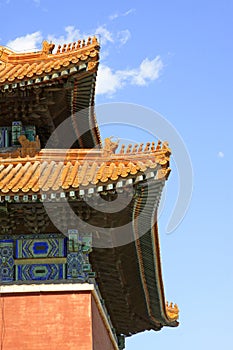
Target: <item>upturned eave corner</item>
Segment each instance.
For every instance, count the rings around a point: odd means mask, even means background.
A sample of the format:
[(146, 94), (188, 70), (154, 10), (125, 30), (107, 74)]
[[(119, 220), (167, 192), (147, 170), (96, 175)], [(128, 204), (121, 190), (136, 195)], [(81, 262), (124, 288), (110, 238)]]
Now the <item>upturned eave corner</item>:
[(174, 326), (178, 326), (179, 324), (178, 320), (179, 318), (179, 308), (177, 304), (175, 303), (174, 305), (171, 301), (170, 304), (167, 300), (165, 309), (166, 313), (166, 316), (169, 321), (170, 322), (174, 322)]

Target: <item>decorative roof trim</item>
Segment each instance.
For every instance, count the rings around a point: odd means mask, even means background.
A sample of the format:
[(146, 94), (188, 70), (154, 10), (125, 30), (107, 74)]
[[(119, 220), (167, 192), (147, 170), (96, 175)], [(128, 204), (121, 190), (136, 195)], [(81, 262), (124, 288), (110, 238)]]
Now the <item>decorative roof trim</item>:
[(23, 196), (29, 194), (33, 196), (38, 194), (40, 199), (43, 194), (55, 193), (55, 199), (60, 192), (80, 192), (84, 192), (93, 191), (100, 186), (107, 188), (111, 184), (119, 190), (119, 183), (126, 179), (128, 184), (149, 178), (166, 179), (170, 171), (169, 164), (169, 157), (170, 153), (167, 149), (150, 152), (152, 151), (123, 154), (106, 154), (106, 150), (98, 150), (94, 149), (90, 150), (47, 150), (42, 151), (34, 157), (0, 159), (0, 194), (7, 196)]
[(88, 38), (87, 43), (85, 40), (67, 44), (64, 44), (62, 48), (59, 44), (56, 54), (52, 54), (53, 45), (44, 41), (42, 50), (37, 52), (21, 53), (16, 53), (4, 47), (0, 47), (0, 86), (2, 86), (2, 92), (20, 87), (24, 87), (29, 85), (48, 82), (51, 80), (73, 74), (78, 70), (85, 68), (90, 74), (97, 71), (99, 55), (99, 44), (95, 36), (94, 38)]
[(25, 80), (16, 82), (13, 83), (9, 82), (6, 84), (2, 85), (1, 83), (1, 79), (0, 77), (0, 82), (1, 92), (10, 92), (15, 89), (20, 88), (27, 88), (25, 87), (31, 88), (32, 86), (45, 85), (51, 85), (55, 82), (61, 78), (63, 78), (66, 76), (74, 74), (78, 72), (78, 71), (85, 70), (85, 72), (87, 68), (87, 64), (83, 63), (82, 64), (68, 68), (67, 67), (63, 70), (57, 71), (55, 73), (51, 74), (50, 75), (46, 74), (45, 75), (40, 77), (36, 76), (32, 78), (26, 76)]
[(6, 47), (0, 46), (0, 58), (1, 62), (9, 62), (14, 63), (35, 61), (46, 60), (50, 60), (51, 58), (62, 57), (66, 57), (71, 55), (74, 53), (79, 53), (82, 60), (85, 60), (83, 56), (87, 56), (91, 55), (90, 50), (94, 48), (95, 49), (99, 49), (99, 44), (97, 39), (94, 35), (93, 38), (89, 37), (87, 41), (83, 40), (79, 40), (76, 42), (62, 45), (58, 45), (56, 53), (52, 54), (53, 48), (54, 50), (55, 45), (47, 42), (48, 41), (43, 41), (42, 46), (42, 50), (40, 51), (28, 52), (24, 53), (20, 52), (18, 53)]

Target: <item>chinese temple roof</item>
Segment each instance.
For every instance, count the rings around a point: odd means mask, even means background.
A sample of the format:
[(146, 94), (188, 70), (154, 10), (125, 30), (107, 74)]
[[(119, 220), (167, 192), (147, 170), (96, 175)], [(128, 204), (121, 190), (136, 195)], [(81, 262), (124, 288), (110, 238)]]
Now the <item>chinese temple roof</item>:
[[(118, 334), (130, 335), (148, 329), (160, 330), (164, 326), (177, 326), (178, 310), (177, 306), (172, 304), (168, 305), (165, 300), (161, 268), (157, 221), (155, 217), (155, 224), (151, 226), (150, 222), (156, 214), (164, 183), (170, 173), (169, 162), (171, 152), (167, 144), (159, 141), (157, 145), (153, 143), (142, 144), (133, 148), (129, 145), (127, 149), (122, 145), (120, 151), (116, 153), (116, 146), (107, 139), (102, 150), (80, 150), (76, 149), (67, 151), (46, 149), (42, 150), (33, 157), (6, 157), (3, 153), (0, 159), (0, 200), (8, 203), (9, 216), (26, 215), (31, 223), (35, 220), (42, 220), (42, 224), (38, 226), (44, 227), (43, 201), (50, 201), (60, 217), (59, 201), (65, 197), (72, 200), (75, 212), (79, 213), (79, 205), (86, 196), (96, 197), (100, 196), (111, 197), (114, 193), (121, 192), (127, 196), (128, 187), (133, 187), (136, 192), (128, 206), (118, 214), (107, 217), (99, 212), (85, 213), (86, 218), (89, 214), (93, 219), (87, 219), (90, 224), (101, 225), (105, 222), (106, 227), (117, 225), (126, 219), (133, 222), (128, 234), (135, 238), (130, 243), (114, 248), (94, 248), (91, 254), (91, 262), (94, 270), (97, 274), (97, 281), (114, 326)], [(144, 225), (149, 222), (149, 229), (141, 237), (140, 230), (137, 226), (137, 214), (142, 211)], [(29, 206), (34, 204), (38, 207), (38, 219), (35, 219), (35, 211), (31, 215)], [(147, 200), (151, 202), (145, 212), (143, 206)], [(150, 195), (147, 199), (147, 188), (150, 183)], [(55, 228), (49, 225), (48, 232), (54, 232)], [(26, 212), (21, 210), (27, 204)], [(17, 230), (23, 231), (19, 224)], [(71, 222), (71, 218), (66, 219)], [(10, 210), (12, 206), (12, 215)]]
[(19, 119), (26, 123), (32, 123), (36, 126), (41, 139), (42, 145), (45, 146), (46, 142), (54, 130), (65, 120), (72, 115), (81, 112), (77, 120), (74, 120), (74, 130), (77, 136), (77, 141), (73, 148), (90, 148), (100, 146), (101, 142), (98, 128), (95, 117), (94, 108), (95, 85), (99, 60), (99, 44), (96, 38), (94, 37), (87, 40), (79, 41), (58, 47), (55, 54), (53, 53), (54, 45), (44, 41), (42, 50), (37, 52), (21, 53), (14, 52), (4, 47), (0, 47), (0, 127), (11, 125), (12, 122)]
[(39, 84), (48, 81), (56, 80), (60, 76), (67, 76), (75, 72), (79, 69), (82, 69), (84, 65), (88, 65), (88, 71), (95, 69), (98, 64), (99, 45), (96, 38), (88, 38), (87, 42), (79, 40), (78, 42), (71, 43), (67, 45), (58, 46), (56, 53), (52, 53), (54, 49), (54, 45), (44, 41), (43, 44), (42, 50), (37, 52), (23, 53), (17, 53), (9, 49), (0, 46), (0, 84), (2, 92), (9, 89), (16, 88), (17, 86), (29, 86), (33, 84)]
[[(177, 327), (179, 312), (177, 305), (166, 303), (162, 278), (157, 219), (157, 212), (162, 191), (170, 172), (169, 163), (171, 151), (166, 142), (122, 146), (117, 153), (118, 143), (108, 138), (102, 147), (94, 112), (94, 100), (95, 84), (99, 59), (99, 45), (96, 37), (61, 46), (53, 53), (54, 45), (44, 42), (41, 52), (16, 53), (6, 48), (0, 47), (0, 127), (9, 126), (16, 120), (35, 124), (38, 136), (35, 141), (29, 141), (24, 137), (18, 138), (21, 146), (12, 148), (0, 149), (0, 224), (3, 232), (11, 235), (58, 232), (45, 211), (43, 202), (51, 203), (57, 219), (72, 226), (72, 220), (67, 214), (61, 215), (62, 199), (67, 198), (76, 214), (84, 219), (85, 223), (101, 228), (118, 228), (126, 222), (131, 224), (127, 234), (133, 238), (126, 244), (115, 246), (113, 241), (111, 248), (94, 247), (90, 257), (92, 266), (97, 275), (96, 280), (117, 334), (131, 335), (146, 330), (159, 330), (164, 326)], [(81, 112), (72, 124), (78, 140), (70, 150), (45, 148), (46, 142), (60, 124), (72, 115)], [(133, 191), (132, 199), (120, 213), (103, 213), (97, 208), (92, 208), (85, 202), (85, 198), (90, 197), (96, 202), (104, 196), (111, 207), (111, 200), (121, 192), (123, 200), (128, 196), (129, 186)], [(143, 226), (149, 227), (142, 236)], [(98, 243), (99, 233), (97, 229), (96, 238)], [(142, 221), (137, 220), (140, 215)]]
[(29, 193), (33, 194), (41, 192), (78, 191), (85, 188), (89, 190), (98, 186), (108, 185), (125, 179), (134, 181), (139, 176), (146, 173), (148, 177), (154, 177), (159, 167), (162, 167), (159, 171), (160, 177), (168, 177), (170, 169), (167, 166), (169, 162), (170, 151), (166, 144), (161, 145), (159, 144), (156, 148), (148, 143), (141, 151), (136, 148), (134, 152), (126, 153), (123, 145), (120, 154), (108, 153), (105, 148), (101, 150), (70, 150), (66, 152), (57, 150), (50, 150), (44, 149), (33, 157), (23, 157), (11, 158), (8, 153), (6, 158), (0, 152), (0, 194), (22, 194)]

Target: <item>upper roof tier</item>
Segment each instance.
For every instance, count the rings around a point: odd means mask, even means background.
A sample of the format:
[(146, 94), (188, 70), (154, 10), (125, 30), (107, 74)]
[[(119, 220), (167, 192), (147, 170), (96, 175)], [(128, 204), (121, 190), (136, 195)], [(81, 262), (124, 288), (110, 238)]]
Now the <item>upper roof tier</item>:
[[(37, 52), (17, 53), (5, 47), (0, 47), (0, 127), (11, 126), (14, 121), (21, 121), (23, 125), (34, 125), (40, 138), (43, 148), (51, 135), (61, 123), (71, 116), (74, 118), (73, 123), (73, 127), (76, 137), (76, 141), (73, 148), (86, 148), (101, 147), (101, 143), (100, 136), (94, 113), (95, 86), (99, 59), (99, 44), (96, 37), (92, 37), (86, 41), (84, 40), (59, 46), (55, 50), (55, 45), (46, 41), (43, 42), (42, 50)], [(78, 116), (76, 119), (72, 116)]]
[[(57, 79), (60, 74), (63, 76), (75, 72), (78, 67), (81, 69), (87, 63), (89, 71), (97, 68), (99, 50), (99, 46), (96, 36), (87, 40), (79, 40), (73, 43), (65, 44), (63, 46), (59, 45), (55, 53), (53, 53), (55, 45), (46, 41), (43, 42), (42, 50), (37, 52), (21, 53), (17, 53), (7, 48), (0, 46), (0, 82), (1, 90), (4, 91), (10, 88), (15, 88), (17, 83), (21, 86), (39, 83), (50, 80)], [(22, 84), (23, 81), (26, 84)]]

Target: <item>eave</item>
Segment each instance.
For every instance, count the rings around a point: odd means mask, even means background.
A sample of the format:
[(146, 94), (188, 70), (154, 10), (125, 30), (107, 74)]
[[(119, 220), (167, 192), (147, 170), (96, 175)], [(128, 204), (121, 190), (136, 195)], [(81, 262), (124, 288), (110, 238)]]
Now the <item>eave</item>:
[(38, 195), (37, 199), (41, 199), (42, 194), (48, 194), (48, 198), (53, 193), (68, 192), (73, 191), (78, 195), (84, 191), (91, 193), (95, 192), (98, 187), (110, 188), (109, 185), (115, 188), (119, 187), (122, 181), (128, 181), (128, 183), (132, 183), (140, 181), (144, 178), (152, 178), (156, 176), (162, 178), (167, 178), (170, 172), (169, 163), (170, 150), (165, 145), (158, 150), (150, 150), (138, 152), (111, 154), (106, 154), (105, 149), (99, 150), (58, 150), (46, 149), (42, 150), (32, 158), (28, 156), (24, 158), (18, 157), (15, 158), (9, 154), (4, 155), (0, 153), (0, 196), (9, 196), (13, 199), (15, 195), (22, 196), (26, 194), (33, 195)]
[[(18, 100), (22, 103), (28, 103), (24, 99), (25, 94), (31, 95), (42, 92), (43, 96), (52, 91), (56, 104), (55, 106), (49, 105), (48, 111), (51, 116), (47, 123), (53, 125), (49, 132), (51, 134), (57, 126), (66, 119), (70, 117), (74, 119), (74, 129), (76, 134), (77, 142), (76, 147), (83, 148), (101, 147), (101, 142), (99, 132), (95, 117), (94, 106), (95, 87), (99, 58), (99, 44), (96, 38), (89, 38), (87, 42), (81, 41), (59, 47), (54, 55), (49, 51), (43, 48), (42, 51), (27, 53), (16, 53), (4, 47), (0, 47), (0, 105), (1, 109), (0, 118), (0, 126), (5, 126), (4, 123), (10, 123), (18, 118), (12, 116), (12, 120), (7, 119), (12, 113), (6, 112), (6, 117), (4, 114), (4, 105), (5, 101), (9, 100), (8, 105), (15, 101), (12, 97), (18, 95)], [(59, 91), (62, 91), (64, 100), (61, 106), (59, 105), (60, 97)]]

